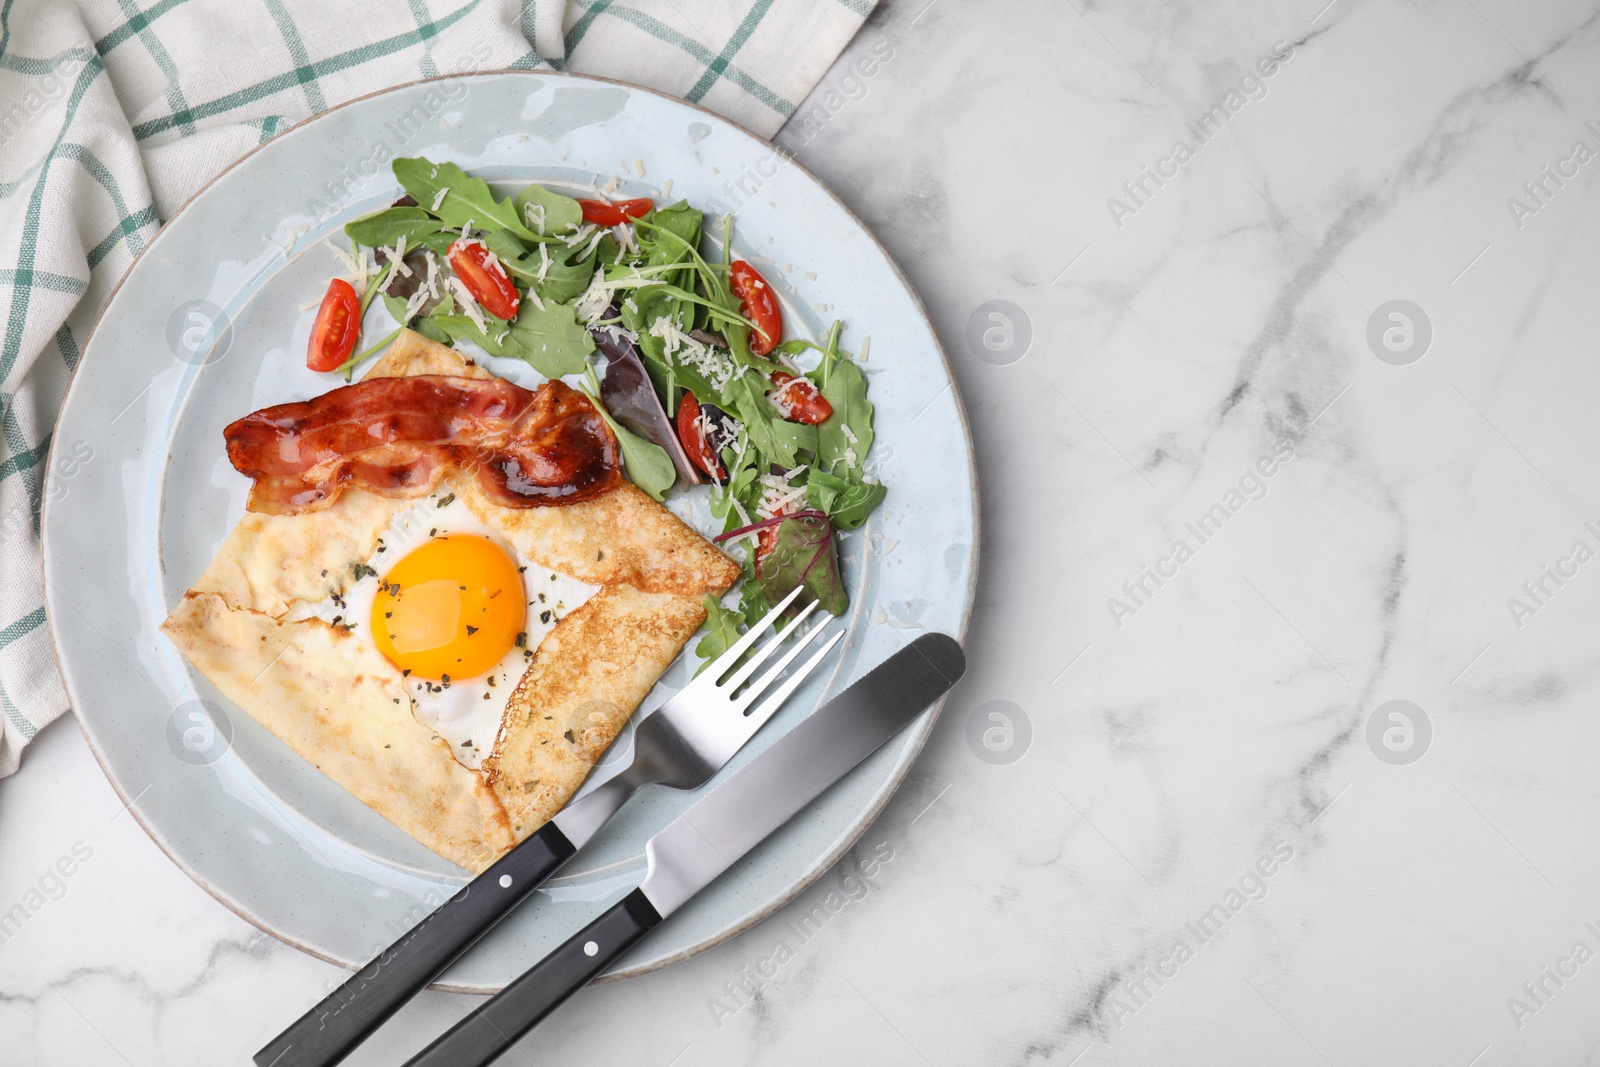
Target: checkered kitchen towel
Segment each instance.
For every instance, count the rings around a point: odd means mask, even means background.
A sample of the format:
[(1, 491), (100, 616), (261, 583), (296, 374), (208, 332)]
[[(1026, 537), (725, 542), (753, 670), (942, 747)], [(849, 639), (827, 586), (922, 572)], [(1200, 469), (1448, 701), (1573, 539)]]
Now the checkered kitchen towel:
[(473, 69), (548, 67), (606, 75), (679, 95), (771, 137), (836, 59), (878, 0), (242, 0), (0, 0), (0, 346), (0, 777), (17, 770), (23, 745), (68, 706), (45, 630), (37, 528), (53, 419), (95, 315), (131, 260), (184, 200), (240, 155), (296, 122), (350, 98), (418, 78)]

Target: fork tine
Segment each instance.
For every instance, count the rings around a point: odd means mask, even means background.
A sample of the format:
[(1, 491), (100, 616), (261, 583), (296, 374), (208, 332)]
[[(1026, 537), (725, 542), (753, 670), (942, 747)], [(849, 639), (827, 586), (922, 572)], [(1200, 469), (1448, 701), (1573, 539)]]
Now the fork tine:
[[(757, 729), (770, 717), (815, 670), (832, 649), (845, 636), (845, 631), (841, 629), (806, 661), (804, 665), (793, 672), (777, 689), (746, 716), (747, 723), (752, 730)], [(811, 633), (820, 632), (824, 627), (819, 624)]]
[[(818, 601), (811, 601), (770, 641), (752, 652), (749, 661), (744, 664), (721, 686), (731, 695), (760, 667), (767, 661), (800, 626), (817, 606)], [(752, 691), (752, 696), (758, 691)]]
[(735, 709), (741, 713), (760, 696), (799, 655), (826, 628), (828, 619), (813, 627), (799, 638), (781, 658), (755, 682), (751, 683), (745, 691), (731, 701)]
[(797, 598), (804, 586), (800, 585), (793, 590), (757, 623), (753, 625), (703, 672), (700, 677), (715, 685), (717, 680), (757, 640), (773, 620)]

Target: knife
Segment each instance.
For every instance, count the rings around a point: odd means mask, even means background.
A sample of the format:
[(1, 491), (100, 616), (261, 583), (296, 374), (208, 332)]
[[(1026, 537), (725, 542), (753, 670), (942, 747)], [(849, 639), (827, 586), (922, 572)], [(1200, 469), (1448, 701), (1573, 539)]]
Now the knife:
[(960, 644), (942, 633), (921, 635), (827, 703), (653, 836), (646, 845), (647, 875), (639, 886), (410, 1060), (404, 1067), (486, 1067), (512, 1044), (696, 894), (944, 695), (965, 672), (965, 659)]

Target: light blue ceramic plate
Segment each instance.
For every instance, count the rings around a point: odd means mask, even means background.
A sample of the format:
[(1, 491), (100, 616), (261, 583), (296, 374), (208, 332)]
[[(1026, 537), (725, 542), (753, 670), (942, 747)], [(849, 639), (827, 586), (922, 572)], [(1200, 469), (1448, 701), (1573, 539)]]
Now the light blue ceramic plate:
[[(366, 961), (462, 881), (464, 876), (340, 789), (199, 678), (157, 629), (168, 609), (200, 573), (243, 510), (245, 481), (225, 462), (222, 427), (260, 406), (318, 394), (329, 385), (302, 365), (315, 302), (340, 266), (322, 240), (398, 195), (386, 160), (397, 154), (448, 160), (507, 187), (535, 180), (583, 186), (620, 177), (618, 194), (682, 196), (711, 215), (736, 212), (736, 255), (754, 261), (782, 291), (790, 329), (820, 336), (835, 316), (846, 320), (846, 348), (872, 337), (867, 367), (879, 436), (871, 458), (891, 492), (867, 527), (846, 537), (843, 553), (853, 596), (849, 641), (831, 676), (813, 680), (732, 764), (739, 766), (823, 700), (924, 629), (963, 635), (972, 598), (977, 541), (976, 494), (969, 438), (950, 372), (921, 306), (882, 247), (822, 184), (757, 137), (705, 111), (639, 88), (566, 75), (499, 72), (406, 85), (337, 107), (273, 139), (215, 179), (163, 228), (108, 302), (72, 381), (55, 436), (52, 475), (43, 522), (48, 614), (73, 706), (109, 778), (156, 842), (198, 883), (253, 924), (315, 955), (350, 966)], [(705, 949), (767, 916), (828, 868), (853, 842), (896, 789), (933, 725), (931, 712), (667, 922), (613, 969), (614, 977), (644, 972)], [(639, 797), (580, 858), (450, 970), (443, 987), (493, 992), (635, 885), (644, 872), (643, 842), (692, 798), (658, 791)], [(684, 663), (674, 666), (645, 709), (687, 678)], [(216, 721), (191, 716), (208, 701)]]

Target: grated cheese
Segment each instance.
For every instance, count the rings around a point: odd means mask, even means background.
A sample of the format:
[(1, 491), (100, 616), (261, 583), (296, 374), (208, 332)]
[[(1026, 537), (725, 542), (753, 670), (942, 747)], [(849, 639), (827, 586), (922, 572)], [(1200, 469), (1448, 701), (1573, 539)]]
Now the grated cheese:
[(447, 285), (451, 293), (460, 305), (462, 312), (468, 316), (480, 332), (486, 332), (484, 316), (470, 292), (458, 278), (452, 277), (447, 280)]
[(427, 275), (424, 283), (431, 296), (436, 297), (441, 295), (438, 286), (438, 262), (431, 249), (425, 252), (427, 267)]
[(611, 289), (607, 285), (602, 271), (596, 270), (589, 285), (575, 304), (575, 310), (579, 319), (589, 325), (594, 325), (603, 317), (609, 306)]
[(449, 187), (442, 187), (435, 197), (431, 207), (432, 212), (437, 213), (449, 192)]
[(325, 238), (324, 243), (340, 260), (349, 270), (354, 275), (360, 270), (351, 254), (333, 243), (331, 238)]
[(407, 300), (405, 312), (405, 322), (408, 323), (419, 313), (422, 306), (430, 296), (425, 288), (419, 287)]
[[(721, 392), (737, 376), (735, 367), (728, 357), (700, 342), (684, 332), (670, 316), (662, 315), (653, 320), (648, 332), (664, 342), (665, 354), (670, 364), (676, 356), (682, 363), (698, 370), (717, 391)], [(749, 369), (742, 366), (739, 370)]]

